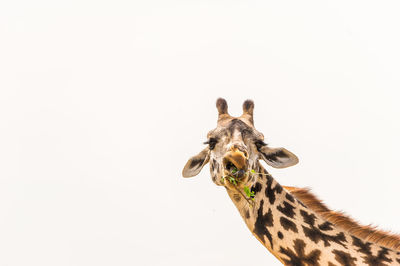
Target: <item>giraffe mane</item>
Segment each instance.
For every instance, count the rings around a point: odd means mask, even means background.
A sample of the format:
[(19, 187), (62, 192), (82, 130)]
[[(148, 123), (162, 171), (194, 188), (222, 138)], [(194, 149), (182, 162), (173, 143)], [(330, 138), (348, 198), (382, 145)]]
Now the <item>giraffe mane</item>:
[(400, 251), (400, 236), (387, 231), (379, 230), (376, 226), (368, 225), (362, 225), (341, 211), (332, 211), (318, 198), (310, 192), (310, 189), (284, 186), (284, 188), (309, 208), (318, 214), (324, 219), (330, 222), (340, 228), (357, 237), (366, 241), (372, 242), (393, 250)]

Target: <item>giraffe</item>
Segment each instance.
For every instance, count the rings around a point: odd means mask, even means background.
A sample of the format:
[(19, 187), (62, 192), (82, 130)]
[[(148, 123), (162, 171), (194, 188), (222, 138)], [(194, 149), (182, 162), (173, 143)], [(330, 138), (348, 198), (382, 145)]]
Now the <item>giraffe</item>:
[(243, 104), (243, 114), (239, 117), (233, 117), (229, 115), (227, 102), (220, 97), (216, 104), (218, 111), (218, 119), (216, 128), (208, 132), (207, 146), (198, 154), (189, 159), (182, 172), (183, 177), (192, 177), (198, 174), (205, 165), (209, 162), (212, 181), (217, 185), (224, 187), (251, 232), (282, 264), (295, 266), (336, 265), (368, 265), (373, 266), (400, 265), (400, 236), (381, 231), (372, 227), (360, 225), (352, 219), (340, 212), (332, 211), (307, 189), (284, 186), (280, 185), (266, 170), (259, 161), (264, 160), (266, 164), (275, 168), (285, 168), (298, 163), (298, 158), (291, 152), (284, 148), (272, 148), (265, 143), (263, 134), (255, 129), (253, 119), (254, 101), (246, 100)]

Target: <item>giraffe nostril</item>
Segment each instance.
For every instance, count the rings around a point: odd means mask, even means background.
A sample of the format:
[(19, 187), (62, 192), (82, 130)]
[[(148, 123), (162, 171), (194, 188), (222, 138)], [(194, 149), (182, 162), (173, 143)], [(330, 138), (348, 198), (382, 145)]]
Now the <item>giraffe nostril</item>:
[(231, 161), (227, 160), (225, 160), (225, 169), (229, 171), (230, 172), (234, 171), (232, 170), (237, 170), (237, 168)]

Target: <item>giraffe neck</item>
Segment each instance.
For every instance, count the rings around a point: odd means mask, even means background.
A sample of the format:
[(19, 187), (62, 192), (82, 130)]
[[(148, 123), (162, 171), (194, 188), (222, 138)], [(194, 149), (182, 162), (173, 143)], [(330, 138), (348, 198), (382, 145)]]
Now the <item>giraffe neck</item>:
[(266, 170), (259, 164), (260, 174), (251, 189), (255, 192), (254, 205), (253, 207), (235, 190), (226, 190), (239, 211), (247, 226), (256, 238), (277, 258), (286, 265), (362, 265), (400, 265), (400, 253), (373, 243), (363, 241), (322, 218), (287, 191), (268, 174)]

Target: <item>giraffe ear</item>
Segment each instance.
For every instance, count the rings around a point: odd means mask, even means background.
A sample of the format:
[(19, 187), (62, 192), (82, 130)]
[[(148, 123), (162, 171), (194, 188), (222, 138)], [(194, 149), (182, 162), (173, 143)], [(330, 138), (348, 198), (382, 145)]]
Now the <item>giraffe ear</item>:
[(292, 166), (298, 163), (298, 157), (291, 152), (287, 150), (284, 148), (271, 148), (265, 145), (259, 150), (263, 160), (269, 165), (275, 168), (285, 168), (291, 166)]
[(209, 155), (210, 151), (209, 152), (209, 147), (207, 147), (204, 149), (198, 154), (190, 158), (184, 167), (184, 168), (182, 172), (183, 177), (191, 177), (196, 176), (207, 163), (208, 163), (209, 159)]

